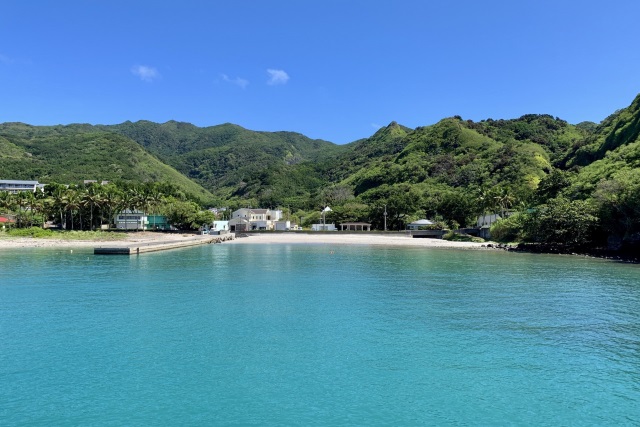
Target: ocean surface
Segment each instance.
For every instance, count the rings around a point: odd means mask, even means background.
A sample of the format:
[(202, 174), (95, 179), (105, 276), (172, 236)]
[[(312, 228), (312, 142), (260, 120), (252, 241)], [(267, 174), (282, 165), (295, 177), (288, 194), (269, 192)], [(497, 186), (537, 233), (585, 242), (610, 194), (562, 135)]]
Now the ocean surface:
[(240, 245), (220, 244), (135, 256), (94, 256), (90, 250), (21, 249), (0, 251), (0, 426), (40, 426), (73, 425), (110, 426), (241, 425), (394, 425), (474, 425), (601, 426), (640, 425), (640, 266), (568, 256), (552, 256), (483, 251), (327, 245)]

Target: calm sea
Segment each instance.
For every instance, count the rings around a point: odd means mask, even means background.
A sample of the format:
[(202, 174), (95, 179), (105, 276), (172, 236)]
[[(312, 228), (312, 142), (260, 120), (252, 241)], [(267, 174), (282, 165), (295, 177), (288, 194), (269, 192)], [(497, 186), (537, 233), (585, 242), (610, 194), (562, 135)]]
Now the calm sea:
[(574, 257), (517, 254), (494, 251), (466, 251), (318, 245), (237, 245), (221, 244), (131, 257), (94, 255), (88, 250), (0, 250), (0, 425), (50, 426), (55, 425), (482, 425), (640, 425), (640, 266)]

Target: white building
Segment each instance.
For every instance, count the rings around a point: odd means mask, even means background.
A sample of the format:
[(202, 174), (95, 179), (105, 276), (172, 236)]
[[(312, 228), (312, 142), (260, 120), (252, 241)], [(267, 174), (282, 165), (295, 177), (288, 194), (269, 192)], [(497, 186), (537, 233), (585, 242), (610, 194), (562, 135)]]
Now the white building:
[(311, 229), (313, 231), (337, 231), (335, 224), (312, 224)]
[(290, 221), (276, 221), (274, 225), (275, 225), (275, 230), (278, 231), (287, 231), (291, 230), (291, 225)]
[(19, 192), (26, 191), (34, 192), (38, 189), (43, 190), (44, 188), (44, 184), (41, 184), (37, 181), (15, 180), (0, 180), (0, 191), (5, 191), (10, 193), (15, 194)]
[(499, 214), (495, 213), (497, 214), (481, 215), (477, 217), (477, 222), (476, 224), (477, 228), (489, 227), (496, 222), (502, 218)]
[(148, 223), (148, 219), (145, 213), (141, 211), (137, 210), (125, 210), (115, 215), (115, 224), (117, 229), (136, 230), (143, 230), (147, 228)]
[(229, 222), (230, 231), (273, 230), (275, 230), (275, 222), (282, 220), (282, 211), (278, 210), (241, 208), (233, 212), (231, 219)]
[(220, 221), (216, 220), (215, 222), (214, 220), (211, 226), (211, 230), (216, 231), (228, 231), (229, 229), (229, 221)]
[(215, 220), (211, 225), (209, 232), (209, 234), (213, 234), (217, 235), (230, 233), (229, 232), (230, 228), (229, 223), (229, 221)]

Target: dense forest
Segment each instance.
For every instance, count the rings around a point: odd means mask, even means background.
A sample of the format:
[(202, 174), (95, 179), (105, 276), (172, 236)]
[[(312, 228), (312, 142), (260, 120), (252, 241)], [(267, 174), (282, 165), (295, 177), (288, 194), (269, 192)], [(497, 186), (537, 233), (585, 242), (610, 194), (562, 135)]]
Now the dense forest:
[(84, 178), (128, 183), (169, 183), (204, 206), (223, 206), (233, 208), (244, 206), (280, 208), (304, 226), (319, 220), (321, 208), (328, 205), (333, 209), (327, 216), (327, 221), (366, 221), (381, 230), (386, 208), (388, 229), (403, 229), (409, 221), (426, 217), (437, 221), (441, 227), (455, 228), (473, 225), (478, 214), (499, 213), (506, 218), (492, 225), (493, 239), (559, 245), (574, 249), (582, 247), (637, 248), (640, 237), (640, 95), (628, 107), (617, 111), (598, 124), (586, 122), (574, 125), (554, 116), (533, 114), (514, 119), (471, 121), (457, 116), (444, 119), (435, 124), (412, 129), (393, 122), (370, 137), (341, 146), (290, 132), (256, 132), (231, 124), (203, 128), (172, 121), (162, 124), (143, 121), (106, 126), (76, 125), (44, 127), (17, 123), (0, 124), (0, 179), (36, 179), (45, 183), (80, 184)]

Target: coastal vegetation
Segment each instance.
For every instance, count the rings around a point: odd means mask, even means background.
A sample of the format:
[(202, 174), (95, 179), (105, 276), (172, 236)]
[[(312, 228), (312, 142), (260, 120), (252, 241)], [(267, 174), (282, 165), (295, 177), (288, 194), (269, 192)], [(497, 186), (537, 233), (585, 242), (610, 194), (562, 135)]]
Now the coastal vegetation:
[(112, 132), (103, 132), (98, 128), (88, 125), (50, 126), (35, 126), (19, 123), (0, 123), (0, 179), (14, 179), (37, 180), (44, 183), (55, 183), (79, 185), (86, 180), (93, 180), (137, 184), (151, 182), (169, 182), (179, 190), (202, 203), (212, 203), (214, 198), (212, 194), (170, 166), (164, 163), (130, 139)]
[[(21, 226), (35, 225), (47, 219), (63, 224), (69, 229), (93, 229), (106, 222), (116, 208), (140, 206), (161, 211), (182, 228), (202, 224), (204, 207), (258, 207), (281, 208), (287, 218), (305, 227), (321, 220), (321, 209), (331, 206), (324, 219), (328, 222), (360, 221), (371, 223), (374, 229), (403, 230), (408, 222), (426, 217), (449, 229), (473, 226), (480, 215), (497, 214), (502, 218), (490, 224), (493, 239), (505, 242), (527, 242), (542, 245), (559, 245), (569, 249), (594, 247), (637, 248), (640, 238), (640, 95), (626, 108), (617, 111), (598, 124), (589, 122), (573, 124), (546, 114), (530, 114), (514, 119), (487, 119), (476, 122), (456, 116), (414, 129), (392, 122), (368, 138), (340, 146), (291, 132), (254, 132), (232, 124), (200, 128), (190, 124), (172, 121), (161, 124), (143, 121), (104, 126), (77, 124), (65, 126), (34, 126), (18, 123), (0, 124), (0, 168), (3, 179), (36, 179), (49, 184), (42, 206), (25, 199), (3, 207), (19, 215)], [(114, 183), (120, 204), (92, 203), (89, 193), (99, 188), (82, 186), (83, 179), (109, 180)], [(151, 193), (163, 184), (164, 201), (146, 206), (139, 193)], [(67, 191), (78, 194), (64, 198), (54, 183), (71, 184)], [(98, 191), (109, 193), (109, 185)]]
[(215, 216), (210, 211), (202, 209), (198, 202), (191, 199), (171, 183), (146, 183), (137, 185), (122, 182), (103, 184), (94, 183), (67, 186), (56, 183), (47, 184), (43, 191), (11, 193), (0, 191), (0, 211), (13, 213), (15, 226), (19, 229), (25, 228), (27, 233), (34, 233), (34, 227), (44, 228), (46, 223), (57, 224), (58, 228), (71, 231), (78, 230), (86, 230), (93, 231), (111, 227), (116, 213), (126, 210), (132, 211), (139, 210), (149, 214), (166, 216), (171, 223), (182, 229), (197, 229), (203, 224), (212, 222)]
[(125, 239), (126, 235), (122, 233), (114, 233), (102, 231), (62, 231), (49, 229), (45, 229), (35, 226), (34, 227), (22, 228), (13, 228), (0, 232), (0, 239), (5, 238), (27, 237), (32, 238), (54, 238), (57, 240), (69, 241), (80, 240), (105, 241), (116, 241)]

